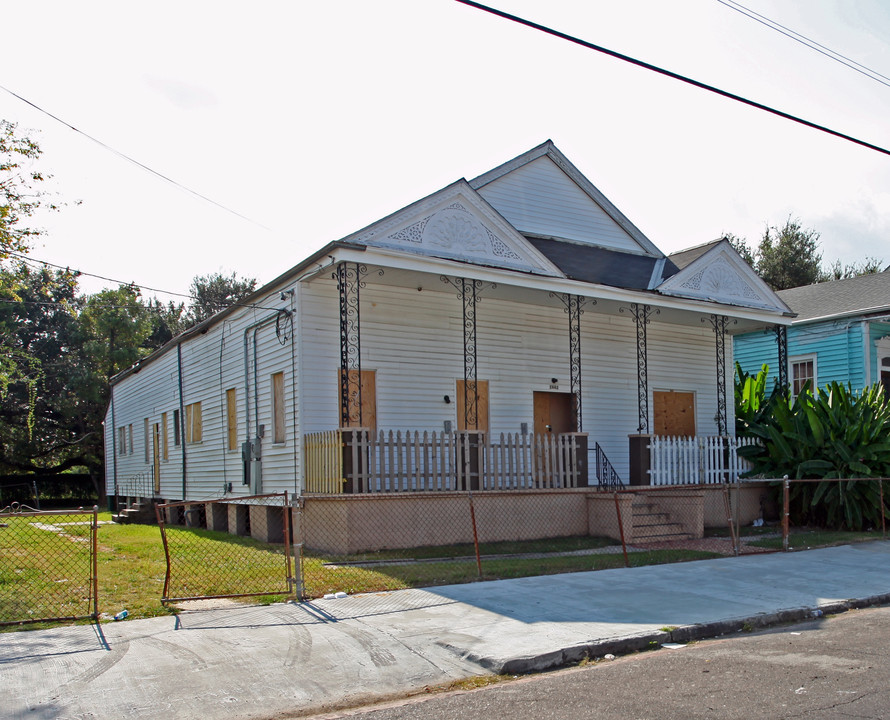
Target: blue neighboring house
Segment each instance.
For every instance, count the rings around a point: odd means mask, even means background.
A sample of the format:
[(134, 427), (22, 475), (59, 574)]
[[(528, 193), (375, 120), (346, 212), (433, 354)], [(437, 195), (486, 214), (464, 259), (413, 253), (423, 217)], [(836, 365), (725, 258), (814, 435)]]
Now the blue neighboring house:
[[(890, 394), (890, 268), (883, 272), (789, 289), (776, 293), (796, 315), (787, 331), (788, 379), (795, 396), (807, 379), (820, 388), (834, 380), (858, 390), (880, 382)], [(777, 379), (778, 346), (775, 332), (763, 331), (734, 336), (734, 358), (746, 372), (756, 373), (764, 362), (770, 365), (770, 379)]]

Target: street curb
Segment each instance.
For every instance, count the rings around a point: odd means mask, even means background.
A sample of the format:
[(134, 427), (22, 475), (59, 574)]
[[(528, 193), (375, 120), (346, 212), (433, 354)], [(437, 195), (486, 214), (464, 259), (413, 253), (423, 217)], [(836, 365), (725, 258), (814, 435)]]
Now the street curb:
[(744, 631), (748, 632), (773, 626), (801, 622), (854, 609), (890, 604), (890, 592), (867, 597), (823, 603), (813, 607), (800, 607), (746, 617), (729, 619), (684, 626), (667, 631), (657, 631), (584, 643), (544, 653), (506, 659), (481, 656), (469, 652), (465, 657), (496, 674), (530, 674), (580, 662), (585, 659), (601, 658), (608, 654), (617, 656), (654, 648), (666, 642), (685, 643)]

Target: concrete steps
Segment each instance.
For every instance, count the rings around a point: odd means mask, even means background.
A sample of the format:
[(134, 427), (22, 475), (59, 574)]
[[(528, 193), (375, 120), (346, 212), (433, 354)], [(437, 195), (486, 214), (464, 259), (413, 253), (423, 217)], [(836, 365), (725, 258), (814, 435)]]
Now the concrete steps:
[(157, 520), (154, 505), (151, 501), (140, 499), (131, 502), (117, 513), (112, 515), (112, 521), (119, 524), (156, 524)]
[(670, 513), (664, 511), (657, 502), (650, 497), (635, 498), (632, 506), (633, 542), (651, 542), (692, 539), (694, 535), (684, 530), (682, 524), (671, 519)]

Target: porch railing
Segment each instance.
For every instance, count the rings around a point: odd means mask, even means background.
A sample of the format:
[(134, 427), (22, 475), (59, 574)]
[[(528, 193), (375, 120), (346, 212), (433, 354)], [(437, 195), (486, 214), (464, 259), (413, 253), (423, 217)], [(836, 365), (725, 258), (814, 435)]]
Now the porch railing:
[(529, 435), (507, 433), (491, 439), (486, 433), (466, 432), (441, 433), (424, 431), (395, 431), (372, 433), (369, 429), (350, 429), (307, 434), (305, 441), (306, 491), (322, 493), (375, 493), (474, 490), (510, 490), (540, 488), (570, 488), (586, 485), (586, 435), (581, 433)]
[(729, 436), (706, 436), (684, 437), (653, 436), (650, 442), (650, 480), (652, 485), (708, 484), (734, 481), (751, 467), (749, 462), (738, 456), (737, 451), (739, 447), (754, 444), (754, 438), (740, 438)]

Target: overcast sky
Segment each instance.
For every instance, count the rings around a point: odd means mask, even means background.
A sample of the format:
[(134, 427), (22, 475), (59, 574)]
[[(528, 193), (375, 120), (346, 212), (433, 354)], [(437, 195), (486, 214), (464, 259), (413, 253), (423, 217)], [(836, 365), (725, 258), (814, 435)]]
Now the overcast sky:
[[(758, 111), (449, 0), (325, 0), (321, 2), (48, 2), (32, 0), (2, 32), (0, 84), (130, 157), (253, 221), (249, 222), (149, 174), (0, 90), (0, 116), (31, 132), (45, 150), (42, 164), (68, 208), (39, 220), (48, 232), (32, 249), (32, 257), (140, 285), (184, 293), (195, 275), (233, 271), (265, 283), (323, 246), (463, 177), (471, 178), (549, 139), (665, 253), (697, 245), (731, 231), (756, 245), (766, 225), (782, 225), (790, 215), (820, 232), (825, 260), (860, 261), (870, 254), (890, 263), (890, 157)], [(890, 149), (890, 88), (855, 72), (713, 0), (547, 0), (490, 0), (493, 6)], [(745, 6), (890, 77), (890, 3), (873, 0), (741, 0)], [(110, 283), (84, 278), (82, 287), (91, 293)]]

